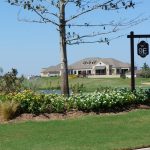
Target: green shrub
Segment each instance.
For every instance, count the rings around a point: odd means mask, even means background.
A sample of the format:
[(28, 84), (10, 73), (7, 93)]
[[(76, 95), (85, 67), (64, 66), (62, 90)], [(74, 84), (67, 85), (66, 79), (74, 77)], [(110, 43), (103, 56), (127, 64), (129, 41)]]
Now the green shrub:
[(106, 91), (104, 92), (109, 91), (110, 93), (111, 90), (115, 90), (111, 87), (107, 86), (99, 86), (96, 90), (97, 92), (101, 92)]
[(6, 95), (0, 97), (3, 100), (0, 100), (2, 102), (8, 101), (12, 101), (12, 100), (20, 104), (20, 108), (22, 113), (32, 113), (36, 114), (45, 113), (64, 113), (73, 109), (80, 110), (87, 112), (92, 111), (98, 112), (103, 111), (119, 111), (125, 109), (129, 107), (133, 104), (150, 104), (150, 90), (139, 89), (133, 92), (132, 92), (128, 89), (119, 89), (111, 90), (113, 89), (108, 89), (100, 92), (72, 94), (69, 98), (64, 97), (63, 95), (51, 94), (39, 94), (29, 90), (27, 90), (17, 93), (10, 93)]
[(78, 93), (86, 91), (85, 90), (85, 86), (83, 84), (77, 83), (73, 85), (72, 84), (71, 89), (73, 93)]
[(134, 94), (129, 91), (125, 92), (123, 92), (120, 90), (114, 90), (108, 91), (107, 89), (107, 91), (91, 93), (87, 94), (83, 94), (75, 95), (70, 98), (75, 103), (74, 105), (78, 110), (87, 111), (96, 111), (111, 110), (121, 109), (128, 106), (133, 103), (134, 103), (135, 99), (136, 98)]
[(22, 112), (31, 113), (37, 114), (42, 113), (60, 112), (64, 112), (66, 110), (65, 105), (66, 98), (61, 95), (53, 94), (38, 94), (30, 90), (25, 90), (25, 91), (15, 94), (10, 93), (10, 94), (7, 95), (7, 99), (9, 100), (13, 100), (12, 99), (20, 103), (20, 107), (22, 111)]
[(0, 82), (0, 91), (3, 92), (7, 93), (14, 92), (18, 92), (22, 90), (22, 85), (24, 78), (23, 76), (19, 78), (18, 76), (17, 78), (17, 75), (18, 73), (16, 69), (12, 69), (12, 71), (5, 74), (1, 77)]
[(136, 104), (150, 104), (150, 89), (136, 89), (138, 90), (134, 91), (135, 97), (136, 95), (136, 101), (135, 99)]
[(71, 79), (75, 79), (79, 77), (76, 75), (69, 75), (68, 78)]

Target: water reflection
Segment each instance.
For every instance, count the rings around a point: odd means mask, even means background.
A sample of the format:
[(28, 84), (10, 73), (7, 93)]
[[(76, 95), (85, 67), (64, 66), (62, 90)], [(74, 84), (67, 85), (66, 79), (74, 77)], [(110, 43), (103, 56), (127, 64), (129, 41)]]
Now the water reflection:
[(61, 94), (61, 90), (54, 89), (56, 90), (40, 90), (39, 93), (46, 94)]

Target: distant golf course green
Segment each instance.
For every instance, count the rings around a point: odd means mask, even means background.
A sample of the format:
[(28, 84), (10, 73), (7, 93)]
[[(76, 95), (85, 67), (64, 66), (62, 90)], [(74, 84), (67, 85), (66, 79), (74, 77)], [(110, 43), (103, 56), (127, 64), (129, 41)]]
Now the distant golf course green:
[[(106, 87), (115, 88), (123, 88), (125, 87), (130, 88), (130, 80), (132, 79), (126, 78), (127, 79), (117, 78), (101, 78), (97, 79), (85, 78), (69, 78), (69, 82), (70, 86), (72, 86), (78, 83), (84, 85), (86, 92), (92, 92), (100, 88)], [(26, 80), (24, 84), (26, 85), (24, 86), (30, 87), (34, 89), (56, 89), (60, 88), (60, 82), (61, 82), (59, 77), (48, 77), (43, 78), (40, 78), (36, 79)], [(150, 87), (150, 84), (144, 84), (146, 83), (150, 83), (150, 78), (136, 78), (136, 87), (139, 87), (146, 88)]]

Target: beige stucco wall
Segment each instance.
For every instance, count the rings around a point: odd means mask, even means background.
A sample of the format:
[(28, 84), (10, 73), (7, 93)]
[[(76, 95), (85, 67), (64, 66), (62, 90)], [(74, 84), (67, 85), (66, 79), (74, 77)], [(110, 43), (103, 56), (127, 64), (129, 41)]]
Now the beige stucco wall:
[(107, 65), (102, 62), (98, 62), (95, 66), (93, 66), (92, 70), (92, 74), (96, 74), (94, 73), (96, 72), (95, 67), (104, 66), (106, 67), (106, 75), (110, 75), (110, 70), (111, 66), (109, 65)]

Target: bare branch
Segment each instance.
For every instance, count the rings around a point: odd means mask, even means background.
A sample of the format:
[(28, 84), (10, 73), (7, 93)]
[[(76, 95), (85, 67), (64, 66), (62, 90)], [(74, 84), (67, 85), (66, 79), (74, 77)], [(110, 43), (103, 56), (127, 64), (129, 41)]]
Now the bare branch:
[[(110, 40), (116, 39), (116, 37), (115, 38), (112, 38), (108, 40), (101, 40), (103, 39), (99, 40), (91, 41), (85, 41), (89, 38), (90, 38), (106, 35), (114, 33), (120, 30), (124, 30), (131, 27), (143, 22), (144, 21), (148, 20), (150, 17), (150, 16), (146, 18), (139, 19), (137, 18), (140, 18), (141, 15), (137, 16), (139, 17), (133, 19), (129, 20), (129, 22), (122, 23), (121, 21), (118, 23), (114, 23), (114, 21), (113, 21), (109, 24), (104, 24), (107, 25), (114, 27), (112, 30), (104, 32), (96, 32), (98, 33), (93, 32), (92, 34), (89, 34), (81, 36), (80, 35), (73, 32), (73, 35), (70, 34), (70, 31), (68, 35), (66, 35), (67, 39), (67, 43), (68, 45), (79, 44), (84, 43), (82, 44), (89, 43), (104, 43), (104, 42), (108, 44)], [(120, 36), (117, 37), (118, 39)]]
[(92, 44), (97, 43), (101, 44), (102, 43), (107, 43), (105, 44), (109, 45), (111, 41), (125, 36), (128, 34), (123, 34), (125, 35), (120, 35), (115, 37), (109, 38), (110, 39), (106, 38), (102, 39), (102, 37), (100, 40), (90, 41), (92, 40), (88, 41), (81, 41), (69, 42), (66, 44), (70, 45), (74, 45), (85, 44)]
[(44, 21), (40, 20), (31, 20), (23, 18), (20, 18), (18, 14), (17, 16), (17, 20), (21, 22), (36, 23), (41, 23), (39, 24), (44, 23), (46, 23)]
[[(82, 15), (92, 11), (101, 7), (103, 5), (96, 5), (91, 8), (81, 12), (81, 13), (78, 14), (71, 17), (70, 19), (66, 20), (66, 23), (72, 20), (77, 18)], [(111, 1), (112, 1), (113, 0), (111, 0)]]
[(68, 28), (75, 27), (102, 27), (113, 26), (111, 27), (120, 26), (120, 27), (131, 26), (136, 25), (140, 23), (149, 19), (149, 17), (144, 18), (140, 18), (142, 17), (142, 14), (138, 16), (137, 17), (129, 20), (125, 19), (119, 20), (121, 21), (116, 22), (113, 20), (108, 23), (93, 24), (88, 23), (80, 24), (66, 24), (66, 26), (70, 27)]
[[(86, 14), (90, 12), (98, 9), (111, 10), (121, 9), (123, 8), (127, 9), (129, 7), (134, 7), (135, 4), (131, 2), (133, 1), (128, 1), (127, 4), (123, 3), (122, 0), (118, 0), (117, 2), (114, 2), (114, 0), (110, 0), (102, 4), (96, 4), (93, 6), (89, 8), (88, 6), (88, 8), (84, 10), (84, 9), (81, 10), (83, 11), (75, 15), (71, 16), (72, 17), (65, 21), (68, 22), (77, 18), (82, 15)], [(118, 4), (122, 2), (123, 7), (122, 5), (122, 7), (120, 6), (119, 8)]]
[(58, 20), (59, 18), (58, 14), (55, 13), (45, 12), (45, 14), (48, 14), (53, 16), (57, 18)]
[(59, 26), (59, 24), (52, 20), (45, 17), (38, 12), (35, 8), (31, 7), (31, 11), (32, 10), (40, 17), (42, 17), (40, 18), (44, 21), (43, 22), (47, 23), (48, 22), (53, 24), (57, 26)]
[[(59, 24), (54, 20), (50, 19), (46, 16), (43, 15), (47, 14), (57, 17), (57, 19), (60, 18), (56, 15), (58, 14), (48, 12), (48, 11), (44, 6), (40, 5), (33, 6), (35, 5), (33, 4), (29, 1), (20, 1), (20, 2), (17, 0), (8, 0), (11, 5), (19, 6), (20, 7), (26, 9), (30, 11), (35, 12), (35, 14), (41, 18), (39, 21), (29, 20), (27, 21), (27, 19), (20, 19), (18, 16), (18, 20), (23, 20), (27, 22), (32, 22), (45, 23), (52, 23), (54, 25), (59, 26)], [(20, 12), (19, 13), (20, 15)]]
[(96, 32), (98, 33), (93, 32), (92, 34), (89, 34), (81, 36), (77, 34), (72, 35), (76, 37), (75, 38), (69, 39), (68, 37), (67, 41), (71, 42), (72, 41), (81, 40), (85, 38), (88, 38), (95, 37), (108, 34), (113, 33), (118, 31), (117, 26), (113, 29), (114, 30), (103, 32)]

